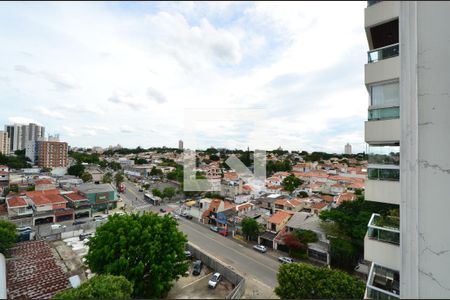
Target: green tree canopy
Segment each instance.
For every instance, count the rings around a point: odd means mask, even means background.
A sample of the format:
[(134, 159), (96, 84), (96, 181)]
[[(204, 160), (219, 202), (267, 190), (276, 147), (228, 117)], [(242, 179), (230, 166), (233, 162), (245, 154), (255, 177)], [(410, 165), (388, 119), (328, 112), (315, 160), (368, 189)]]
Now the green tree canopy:
[(159, 176), (163, 174), (162, 170), (153, 166), (150, 172), (150, 175), (153, 176)]
[(285, 190), (291, 193), (303, 182), (300, 179), (293, 175), (290, 175), (283, 179), (282, 184)]
[(71, 175), (79, 177), (84, 173), (85, 169), (85, 167), (80, 163), (78, 163), (74, 165), (69, 167), (67, 172), (68, 172), (69, 175)]
[(164, 196), (162, 192), (158, 189), (157, 188), (153, 188), (152, 190), (152, 194), (157, 197), (163, 198)]
[(83, 172), (80, 177), (83, 181), (83, 182), (87, 182), (92, 181), (93, 177), (91, 173), (87, 172)]
[(277, 276), (278, 285), (275, 289), (275, 293), (282, 299), (311, 299), (315, 298), (324, 299), (359, 299), (363, 298), (365, 289), (365, 283), (358, 278), (338, 270), (329, 269), (326, 267), (316, 267), (300, 263), (294, 263), (292, 264), (284, 264), (280, 266)]
[(102, 178), (102, 183), (112, 183), (113, 179), (113, 177), (112, 173), (108, 172), (104, 174)]
[(184, 274), (188, 269), (188, 265), (185, 259), (184, 251), (187, 240), (184, 234), (178, 230), (176, 220), (168, 215), (161, 217), (154, 213), (146, 213), (142, 215), (135, 214), (129, 215), (111, 215), (108, 221), (97, 229), (96, 234), (89, 242), (89, 251), (86, 257), (87, 263), (92, 271), (101, 274), (124, 275), (134, 286), (133, 296), (141, 298), (163, 298), (170, 289), (174, 281)]
[(259, 232), (259, 226), (258, 222), (254, 219), (252, 218), (246, 217), (242, 220), (241, 224), (243, 233), (246, 237), (248, 239), (250, 239), (256, 236)]
[(130, 299), (133, 292), (133, 285), (124, 276), (104, 275), (98, 275), (93, 277), (76, 288), (65, 290), (55, 295), (52, 299)]
[(175, 188), (171, 187), (167, 187), (163, 189), (163, 193), (162, 191), (164, 197), (171, 198), (176, 194), (176, 192)]
[(10, 248), (14, 245), (17, 240), (16, 227), (16, 225), (9, 221), (5, 220), (0, 220), (0, 253), (4, 253)]
[(116, 187), (120, 187), (119, 186), (123, 181), (124, 183), (124, 177), (122, 173), (120, 172), (119, 172), (114, 176), (114, 180), (116, 184)]

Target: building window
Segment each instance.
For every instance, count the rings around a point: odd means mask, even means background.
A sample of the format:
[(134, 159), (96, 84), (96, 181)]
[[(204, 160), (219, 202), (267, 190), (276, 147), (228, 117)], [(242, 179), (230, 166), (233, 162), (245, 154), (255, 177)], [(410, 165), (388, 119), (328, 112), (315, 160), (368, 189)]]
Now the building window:
[(399, 81), (394, 81), (396, 82), (391, 82), (380, 84), (370, 86), (370, 95), (369, 120), (375, 120), (386, 119), (399, 118)]

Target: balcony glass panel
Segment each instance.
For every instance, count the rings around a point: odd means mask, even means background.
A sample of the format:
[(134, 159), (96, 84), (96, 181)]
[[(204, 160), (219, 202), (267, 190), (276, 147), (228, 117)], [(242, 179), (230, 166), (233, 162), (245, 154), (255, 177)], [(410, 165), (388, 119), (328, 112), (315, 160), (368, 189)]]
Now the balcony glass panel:
[(368, 145), (368, 160), (369, 164), (392, 165), (398, 166), (400, 162), (400, 148), (398, 145), (394, 146), (372, 146)]
[(370, 105), (373, 106), (385, 107), (387, 106), (391, 107), (392, 106), (399, 106), (399, 81), (390, 82), (381, 84), (371, 85), (370, 88)]
[(377, 168), (369, 167), (368, 170), (368, 179), (373, 180), (378, 180), (395, 181), (399, 181), (400, 175), (400, 170), (395, 168)]
[(400, 279), (400, 275), (398, 271), (387, 268), (373, 263), (370, 271), (367, 283), (367, 290), (366, 297), (370, 299), (400, 299), (400, 284), (399, 286)]
[(373, 214), (369, 222), (368, 227), (368, 238), (373, 239), (383, 242), (397, 245), (401, 244), (400, 243), (399, 218), (391, 216), (381, 216), (377, 214)]
[(371, 63), (386, 59), (400, 55), (399, 54), (399, 44), (397, 43), (398, 44), (389, 45), (384, 47), (378, 48), (368, 52), (368, 63)]
[(400, 117), (400, 108), (398, 107), (389, 107), (389, 108), (369, 109), (369, 113), (368, 118), (369, 121), (375, 120), (392, 119), (396, 119)]

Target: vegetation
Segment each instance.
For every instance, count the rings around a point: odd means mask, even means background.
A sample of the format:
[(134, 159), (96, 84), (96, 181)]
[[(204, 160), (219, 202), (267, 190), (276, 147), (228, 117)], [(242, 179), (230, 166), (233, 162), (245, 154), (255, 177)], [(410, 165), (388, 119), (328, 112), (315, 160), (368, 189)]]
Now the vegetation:
[[(353, 269), (356, 264), (357, 259), (353, 259), (363, 254), (364, 237), (367, 231), (367, 225), (373, 212), (378, 213), (385, 216), (391, 209), (398, 208), (398, 206), (390, 204), (369, 201), (359, 200), (345, 202), (338, 207), (329, 211), (322, 211), (320, 217), (322, 221), (333, 221), (333, 223), (327, 223), (324, 228), (329, 236), (333, 236), (331, 251), (331, 265), (338, 266), (347, 269)], [(338, 260), (342, 253), (346, 253), (348, 259), (344, 265)], [(338, 252), (333, 254), (333, 250)]]
[(108, 172), (104, 174), (102, 178), (102, 183), (112, 183), (113, 181), (113, 177), (112, 173)]
[(79, 164), (83, 163), (94, 164), (99, 164), (100, 160), (99, 158), (99, 154), (96, 153), (90, 154), (82, 152), (76, 152), (70, 151), (69, 154), (69, 156), (75, 159), (78, 165)]
[(6, 253), (6, 251), (14, 245), (17, 240), (16, 229), (16, 225), (9, 221), (5, 220), (0, 220), (0, 253)]
[(134, 161), (136, 165), (148, 164), (149, 163), (146, 159), (142, 158), (140, 158), (136, 156), (137, 157), (133, 158)]
[(130, 299), (133, 292), (133, 285), (124, 276), (104, 275), (98, 275), (81, 284), (78, 288), (65, 290), (55, 295), (52, 299)]
[(308, 197), (308, 193), (304, 191), (300, 191), (298, 194), (298, 197), (303, 198), (307, 198)]
[(152, 194), (157, 197), (163, 198), (163, 194), (159, 189), (155, 188), (153, 189), (152, 190)]
[(153, 166), (150, 172), (150, 175), (153, 176), (159, 176), (163, 175), (163, 173), (161, 169), (157, 168), (154, 166)]
[(12, 169), (16, 169), (29, 168), (31, 167), (31, 164), (27, 162), (29, 161), (25, 156), (25, 150), (21, 150), (23, 151), (17, 151), (15, 152), (15, 156), (11, 155), (7, 156), (0, 153), (0, 165), (5, 165)]
[(277, 276), (278, 285), (275, 289), (275, 293), (282, 299), (313, 299), (317, 298), (322, 299), (360, 299), (364, 297), (365, 283), (358, 278), (338, 270), (329, 269), (326, 267), (316, 267), (300, 263), (284, 264), (280, 266)]
[(283, 240), (287, 247), (289, 248), (289, 252), (292, 257), (301, 258), (303, 259), (307, 258), (307, 244), (318, 241), (317, 234), (310, 230), (296, 230), (284, 236)]
[(291, 171), (292, 169), (291, 163), (289, 160), (277, 161), (276, 162), (269, 160), (271, 161), (267, 161), (266, 168), (266, 172), (268, 176), (271, 176), (273, 173), (283, 171)]
[(87, 172), (83, 172), (80, 177), (83, 181), (84, 182), (88, 182), (92, 181), (93, 177), (91, 173)]
[(185, 259), (184, 251), (187, 240), (184, 234), (178, 230), (176, 220), (168, 215), (161, 217), (154, 213), (147, 213), (140, 216), (136, 214), (130, 215), (112, 215), (107, 222), (97, 229), (96, 234), (89, 242), (89, 251), (86, 257), (87, 263), (92, 271), (101, 274), (123, 275), (134, 285), (133, 298), (163, 298), (170, 289), (174, 281), (184, 274), (188, 269), (188, 265)]
[(242, 221), (241, 223), (242, 229), (243, 234), (245, 235), (247, 239), (251, 239), (255, 237), (259, 232), (260, 231), (258, 222), (254, 219), (253, 218), (245, 217)]
[(81, 177), (81, 176), (85, 171), (85, 167), (80, 163), (78, 163), (74, 165), (69, 167), (67, 171), (69, 175), (78, 176), (76, 177)]
[(282, 184), (285, 190), (291, 193), (301, 184), (302, 184), (302, 181), (300, 179), (293, 175), (290, 175), (283, 179)]
[(179, 182), (183, 182), (184, 178), (183, 168), (181, 165), (175, 164), (175, 168), (177, 168), (171, 172), (167, 174), (167, 179), (172, 180), (178, 181)]
[(176, 194), (176, 192), (175, 188), (171, 187), (166, 187), (165, 189), (164, 187), (162, 194), (163, 192), (164, 197), (171, 198)]
[(114, 175), (114, 180), (116, 184), (116, 187), (120, 187), (119, 186), (123, 181), (124, 183), (124, 179), (125, 179), (122, 173), (118, 172), (120, 173), (116, 173), (115, 177)]

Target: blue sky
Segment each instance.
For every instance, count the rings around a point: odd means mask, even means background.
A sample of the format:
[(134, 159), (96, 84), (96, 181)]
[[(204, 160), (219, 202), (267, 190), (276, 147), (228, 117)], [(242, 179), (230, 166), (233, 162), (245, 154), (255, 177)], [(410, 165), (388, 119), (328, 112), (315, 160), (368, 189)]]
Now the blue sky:
[[(345, 144), (351, 143), (355, 151), (365, 151), (363, 134), (364, 122), (367, 116), (367, 94), (363, 82), (363, 69), (366, 58), (367, 45), (363, 27), (363, 10), (366, 2), (349, 2), (129, 2), (59, 3), (55, 2), (1, 3), (0, 15), (0, 94), (1, 100), (0, 125), (33, 121), (45, 125), (48, 133), (57, 133), (72, 146), (105, 146), (119, 144), (130, 147), (177, 146), (178, 139), (184, 139), (186, 147), (199, 148), (212, 146), (235, 148), (272, 149), (279, 147), (295, 150), (342, 152)], [(219, 118), (231, 110), (258, 111), (258, 121), (244, 115), (237, 121)], [(186, 112), (200, 111), (196, 116), (195, 142), (187, 136)], [(203, 119), (201, 111), (205, 109), (218, 118)]]

